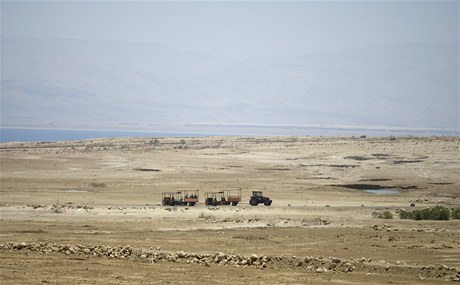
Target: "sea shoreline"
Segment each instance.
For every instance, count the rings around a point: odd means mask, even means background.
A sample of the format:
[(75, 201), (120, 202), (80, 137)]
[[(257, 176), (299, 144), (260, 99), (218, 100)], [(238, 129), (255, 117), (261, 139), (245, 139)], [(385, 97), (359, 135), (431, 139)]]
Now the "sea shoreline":
[(335, 126), (328, 127), (314, 126), (285, 126), (254, 125), (197, 124), (185, 125), (157, 126), (151, 128), (136, 126), (64, 126), (22, 125), (0, 126), (0, 143), (11, 142), (21, 142), (72, 140), (123, 137), (195, 137), (218, 136), (328, 136), (332, 137), (337, 136), (368, 136), (375, 137), (398, 136), (418, 136), (422, 137), (437, 136), (460, 136), (460, 130), (444, 129), (415, 129), (393, 128), (363, 127)]

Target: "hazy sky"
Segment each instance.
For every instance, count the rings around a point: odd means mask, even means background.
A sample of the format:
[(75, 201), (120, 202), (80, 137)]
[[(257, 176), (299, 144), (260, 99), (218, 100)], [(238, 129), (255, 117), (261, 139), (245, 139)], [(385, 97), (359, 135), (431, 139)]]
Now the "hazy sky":
[(241, 58), (252, 56), (304, 54), (309, 52), (326, 49), (338, 49), (377, 44), (388, 44), (400, 42), (454, 42), (459, 40), (459, 1), (364, 1), (250, 2), (160, 2), (146, 1), (140, 2), (126, 1), (116, 2), (108, 1), (52, 2), (32, 1), (1, 2), (1, 35), (23, 37), (91, 39), (163, 43), (180, 50), (195, 50), (217, 55)]

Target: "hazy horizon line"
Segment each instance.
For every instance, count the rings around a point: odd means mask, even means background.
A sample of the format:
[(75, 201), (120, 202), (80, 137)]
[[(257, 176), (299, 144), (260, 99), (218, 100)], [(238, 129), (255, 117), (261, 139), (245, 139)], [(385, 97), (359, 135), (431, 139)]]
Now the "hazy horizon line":
[(229, 55), (220, 55), (200, 50), (181, 49), (162, 42), (148, 41), (121, 40), (105, 39), (83, 38), (77, 38), (65, 37), (66, 38), (51, 37), (18, 36), (11, 36), (0, 33), (0, 38), (21, 39), (42, 40), (82, 41), (108, 43), (123, 43), (145, 45), (159, 45), (176, 51), (198, 53), (204, 54), (219, 58), (227, 58), (238, 61), (241, 61), (252, 58), (266, 58), (289, 57), (305, 56), (320, 52), (343, 51), (367, 48), (376, 47), (384, 47), (405, 44), (423, 44), (446, 45), (460, 44), (460, 40), (447, 42), (435, 41), (399, 41), (390, 43), (358, 45), (351, 47), (345, 47), (332, 49), (330, 48), (318, 49), (303, 53), (296, 53), (272, 55), (265, 55), (259, 56), (253, 55), (242, 57), (236, 57)]

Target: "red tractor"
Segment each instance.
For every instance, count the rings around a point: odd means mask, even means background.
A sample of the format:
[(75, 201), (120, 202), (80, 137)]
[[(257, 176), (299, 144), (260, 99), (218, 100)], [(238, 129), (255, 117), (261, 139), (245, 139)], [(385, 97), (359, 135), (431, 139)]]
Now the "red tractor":
[(266, 206), (270, 206), (272, 202), (272, 201), (269, 197), (263, 196), (263, 192), (261, 191), (252, 191), (252, 195), (250, 198), (249, 202), (251, 206), (256, 206), (260, 203), (262, 203)]

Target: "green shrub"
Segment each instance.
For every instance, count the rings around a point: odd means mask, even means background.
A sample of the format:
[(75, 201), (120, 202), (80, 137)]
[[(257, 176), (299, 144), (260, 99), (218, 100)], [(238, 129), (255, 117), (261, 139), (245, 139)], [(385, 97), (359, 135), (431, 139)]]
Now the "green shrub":
[(387, 219), (393, 219), (393, 215), (390, 211), (378, 212), (376, 211), (372, 213), (372, 214), (374, 218)]
[(399, 213), (400, 218), (403, 219), (412, 219), (412, 212), (408, 212), (404, 210), (400, 210)]
[(451, 213), (449, 209), (443, 206), (434, 206), (436, 207), (417, 210), (413, 210), (415, 211), (408, 212), (401, 210), (399, 214), (401, 219), (425, 220), (449, 220), (451, 216)]
[(460, 219), (460, 208), (454, 208), (456, 209), (452, 209), (452, 218), (455, 219)]
[(448, 208), (441, 206), (435, 206), (435, 207), (431, 209), (429, 214), (428, 217), (434, 220), (450, 220), (451, 216), (450, 208), (449, 210)]

